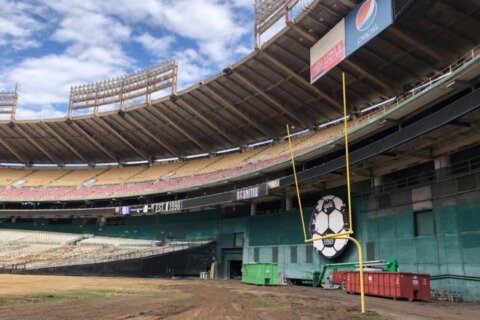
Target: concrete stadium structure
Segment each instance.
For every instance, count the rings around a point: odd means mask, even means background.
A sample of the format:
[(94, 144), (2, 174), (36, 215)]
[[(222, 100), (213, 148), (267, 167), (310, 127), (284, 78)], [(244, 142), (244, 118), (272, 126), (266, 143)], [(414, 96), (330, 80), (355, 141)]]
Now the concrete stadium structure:
[[(129, 106), (109, 112), (55, 120), (5, 122), (0, 125), (0, 160), (4, 165), (0, 187), (2, 229), (22, 229), (165, 241), (169, 236), (182, 241), (210, 240), (216, 243), (213, 256), (218, 264), (217, 277), (223, 279), (234, 276), (242, 262), (277, 262), (284, 278), (295, 280), (331, 261), (316, 253), (312, 245), (304, 243), (285, 139), (285, 124), (294, 125), (296, 134), (294, 142), (305, 213), (310, 213), (321, 196), (333, 194), (345, 199), (345, 160), (341, 116), (341, 71), (347, 74), (354, 228), (368, 259), (397, 258), (402, 271), (432, 274), (432, 288), (460, 292), (467, 298), (480, 298), (480, 107), (480, 33), (480, 3), (476, 1), (393, 1), (393, 24), (336, 66), (314, 84), (309, 81), (309, 49), (355, 8), (356, 1), (312, 1), (297, 18), (287, 21), (287, 27), (236, 64), (225, 67), (221, 73), (188, 89), (148, 103)], [(334, 262), (353, 261), (357, 256), (352, 244)]]

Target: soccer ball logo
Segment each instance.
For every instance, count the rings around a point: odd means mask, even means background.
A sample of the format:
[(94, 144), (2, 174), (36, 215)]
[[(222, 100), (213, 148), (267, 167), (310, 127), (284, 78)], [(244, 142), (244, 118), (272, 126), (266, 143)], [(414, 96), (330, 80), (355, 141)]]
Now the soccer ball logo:
[[(349, 227), (348, 222), (347, 208), (343, 200), (338, 197), (332, 195), (328, 195), (319, 200), (313, 212), (309, 227), (310, 235), (312, 237), (325, 236), (323, 235), (338, 233), (347, 231)], [(347, 244), (348, 240), (344, 239), (321, 239), (313, 242), (314, 248), (325, 257), (332, 259), (338, 256), (343, 251)]]

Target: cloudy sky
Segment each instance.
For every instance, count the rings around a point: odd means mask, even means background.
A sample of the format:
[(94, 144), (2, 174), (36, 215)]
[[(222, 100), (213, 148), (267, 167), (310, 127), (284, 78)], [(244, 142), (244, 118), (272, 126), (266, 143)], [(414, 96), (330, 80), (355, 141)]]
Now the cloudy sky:
[(98, 81), (125, 74), (150, 66), (158, 62), (173, 58), (179, 62), (179, 90), (219, 71), (228, 64), (241, 58), (252, 50), (253, 10), (253, 0), (103, 0), (56, 0), (26, 1), (0, 0), (0, 90), (12, 90), (18, 81), (19, 105), (16, 118), (64, 117), (70, 86)]

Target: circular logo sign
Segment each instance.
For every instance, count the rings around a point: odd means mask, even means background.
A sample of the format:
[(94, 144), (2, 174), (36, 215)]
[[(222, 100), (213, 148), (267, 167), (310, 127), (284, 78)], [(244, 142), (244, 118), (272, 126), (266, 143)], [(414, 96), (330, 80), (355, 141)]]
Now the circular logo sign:
[(377, 11), (377, 4), (376, 0), (366, 0), (361, 6), (358, 11), (357, 13), (356, 20), (356, 27), (358, 31), (362, 32), (367, 30), (372, 24), (376, 17)]
[[(346, 205), (341, 198), (332, 195), (328, 195), (319, 200), (313, 211), (309, 227), (310, 236), (313, 238), (330, 234), (333, 234), (347, 231), (349, 227), (347, 209)], [(324, 256), (330, 259), (337, 257), (344, 249), (349, 241), (345, 239), (323, 239), (314, 241), (313, 245), (316, 250)]]

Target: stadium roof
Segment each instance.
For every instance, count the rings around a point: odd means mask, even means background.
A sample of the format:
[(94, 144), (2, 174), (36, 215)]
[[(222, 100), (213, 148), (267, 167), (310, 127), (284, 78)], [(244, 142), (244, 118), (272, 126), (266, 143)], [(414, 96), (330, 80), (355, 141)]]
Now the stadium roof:
[(318, 1), (269, 41), (251, 54), (214, 77), (180, 92), (176, 96), (154, 100), (151, 105), (136, 105), (123, 111), (76, 117), (71, 120), (62, 119), (17, 121), (16, 126), (0, 123), (0, 163), (88, 163), (137, 161), (214, 152), (285, 135), (285, 124), (294, 124), (297, 130), (313, 127), (341, 116), (341, 71), (346, 72), (350, 111), (365, 107), (397, 95), (439, 70), (480, 42), (480, 0), (461, 1), (447, 0), (413, 2), (394, 24), (337, 66), (313, 85), (309, 84), (309, 49), (314, 44), (354, 8), (354, 0), (324, 0)]

